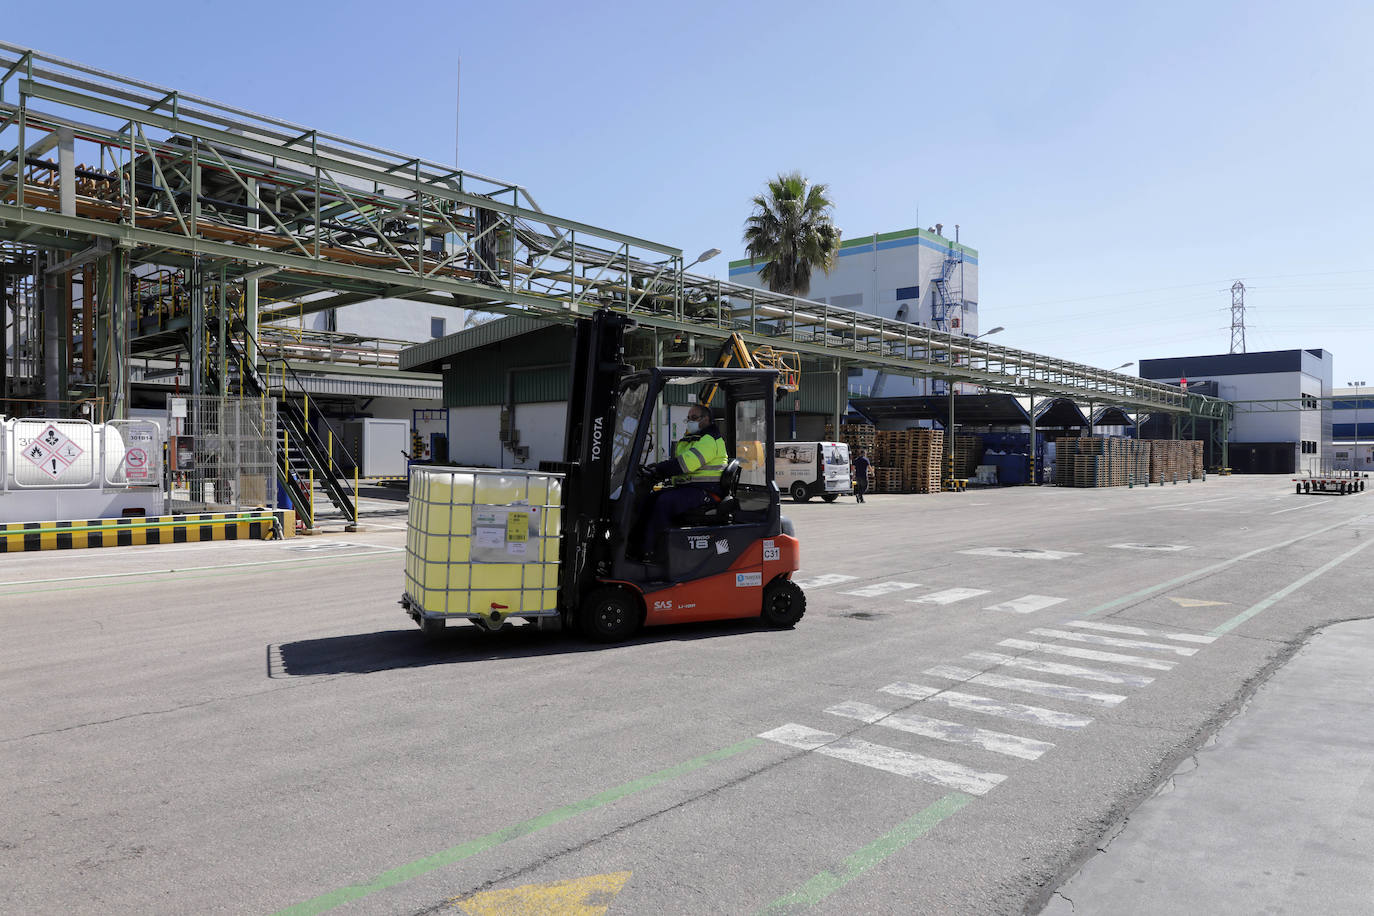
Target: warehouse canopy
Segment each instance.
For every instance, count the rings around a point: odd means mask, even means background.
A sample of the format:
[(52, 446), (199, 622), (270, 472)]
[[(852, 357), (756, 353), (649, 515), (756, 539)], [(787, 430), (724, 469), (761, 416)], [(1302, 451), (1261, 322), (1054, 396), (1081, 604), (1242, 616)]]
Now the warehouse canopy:
[[(933, 420), (943, 426), (948, 425), (950, 408), (948, 396), (928, 397), (850, 398), (850, 406), (876, 425), (891, 422)], [(965, 426), (1030, 426), (1030, 417), (1014, 396), (1003, 394), (985, 394), (981, 395), (956, 395), (954, 401), (955, 424)]]
[(1098, 409), (1093, 415), (1092, 422), (1094, 426), (1127, 427), (1136, 425), (1120, 407), (1110, 406)]
[(1049, 398), (1036, 406), (1036, 423), (1038, 428), (1063, 429), (1077, 427), (1081, 428), (1089, 426), (1088, 420), (1079, 407), (1067, 398)]

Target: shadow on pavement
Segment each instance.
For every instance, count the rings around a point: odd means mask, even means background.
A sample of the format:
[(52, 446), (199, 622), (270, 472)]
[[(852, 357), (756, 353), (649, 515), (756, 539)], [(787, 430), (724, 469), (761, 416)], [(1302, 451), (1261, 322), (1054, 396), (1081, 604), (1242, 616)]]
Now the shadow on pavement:
[(398, 669), (556, 655), (575, 654), (663, 642), (695, 640), (765, 631), (769, 630), (756, 619), (648, 628), (626, 643), (609, 646), (590, 642), (574, 634), (538, 631), (534, 626), (510, 626), (497, 633), (488, 633), (469, 625), (450, 625), (440, 639), (428, 640), (415, 628), (328, 637), (267, 646), (267, 672), (269, 678), (371, 673)]

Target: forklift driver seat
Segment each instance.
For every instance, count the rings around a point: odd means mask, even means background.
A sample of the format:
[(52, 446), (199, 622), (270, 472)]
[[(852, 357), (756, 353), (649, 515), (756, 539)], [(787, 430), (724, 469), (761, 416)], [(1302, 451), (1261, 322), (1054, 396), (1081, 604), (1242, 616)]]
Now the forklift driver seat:
[(738, 509), (737, 488), (742, 469), (739, 459), (732, 459), (722, 473), (715, 495), (717, 501), (675, 516), (673, 520), (675, 525), (687, 527), (728, 524), (733, 520), (733, 515)]

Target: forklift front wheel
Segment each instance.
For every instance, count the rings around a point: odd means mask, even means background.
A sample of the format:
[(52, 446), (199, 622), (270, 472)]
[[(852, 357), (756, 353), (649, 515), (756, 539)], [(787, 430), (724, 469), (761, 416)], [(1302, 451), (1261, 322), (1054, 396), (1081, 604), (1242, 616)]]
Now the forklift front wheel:
[(789, 493), (795, 502), (805, 502), (810, 499), (810, 495), (804, 483), (798, 481), (793, 484)]
[(621, 587), (607, 586), (596, 590), (587, 597), (580, 612), (582, 630), (585, 636), (599, 642), (610, 643), (623, 641), (633, 635), (640, 627), (640, 605), (633, 595)]
[(784, 629), (794, 627), (803, 617), (806, 607), (806, 597), (801, 588), (792, 581), (784, 579), (775, 579), (764, 589), (762, 617), (769, 626)]

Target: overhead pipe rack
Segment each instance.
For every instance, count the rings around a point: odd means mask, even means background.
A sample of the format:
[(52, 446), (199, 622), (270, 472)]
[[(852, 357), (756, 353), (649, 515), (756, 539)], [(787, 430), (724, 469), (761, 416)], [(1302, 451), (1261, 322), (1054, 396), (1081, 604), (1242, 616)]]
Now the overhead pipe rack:
[[(604, 306), (629, 313), (643, 325), (719, 337), (738, 331), (754, 345), (776, 344), (852, 366), (974, 384), (1010, 393), (1067, 395), (1136, 410), (1221, 418), (1230, 416), (1230, 404), (1168, 385), (910, 324), (686, 273), (679, 249), (544, 212), (524, 187), (275, 119), (0, 42), (0, 240), (75, 254), (68, 262), (120, 251), (124, 271), (141, 263), (212, 266), (229, 282), (271, 291), (273, 299), (294, 299), (290, 317), (377, 298), (403, 298), (566, 322)], [(265, 321), (288, 314), (265, 310), (250, 316)]]

